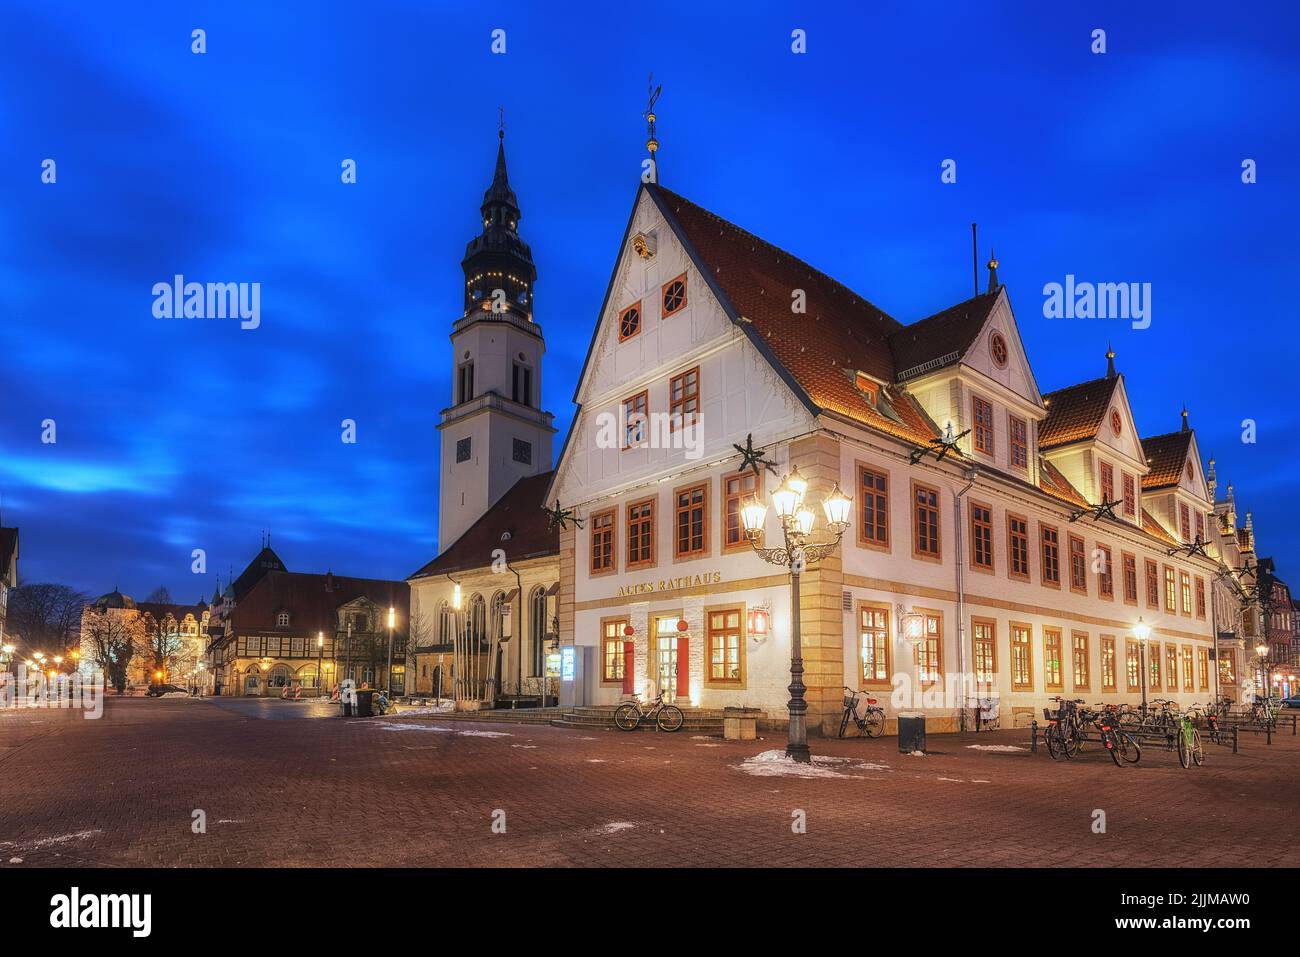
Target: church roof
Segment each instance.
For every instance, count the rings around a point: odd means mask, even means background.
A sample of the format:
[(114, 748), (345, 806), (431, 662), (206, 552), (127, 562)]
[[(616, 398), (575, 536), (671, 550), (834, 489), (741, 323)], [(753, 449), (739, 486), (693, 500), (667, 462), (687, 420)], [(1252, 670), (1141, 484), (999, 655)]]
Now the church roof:
[(231, 614), (226, 634), (277, 630), (279, 612), (286, 611), (290, 614), (289, 634), (314, 636), (321, 631), (332, 634), (337, 626), (337, 609), (364, 596), (381, 609), (395, 607), (398, 631), (405, 634), (409, 617), (409, 588), (406, 582), (345, 577), (328, 574), (298, 573), (271, 569), (256, 581)]
[(1048, 450), (1076, 442), (1095, 438), (1110, 406), (1119, 377), (1107, 376), (1071, 386), (1043, 395), (1048, 414), (1038, 426), (1039, 449)]
[(258, 554), (234, 581), (230, 589), (235, 599), (240, 600), (263, 575), (272, 570), (287, 571), (285, 565), (268, 544), (264, 546)]
[(94, 606), (100, 610), (115, 609), (133, 609), (137, 607), (135, 601), (115, 588), (112, 592), (102, 595), (93, 602)]
[(1141, 439), (1143, 453), (1150, 467), (1149, 472), (1143, 477), (1142, 486), (1144, 491), (1156, 490), (1177, 485), (1181, 478), (1190, 447), (1193, 432), (1189, 430), (1172, 432), (1164, 435)]
[[(545, 509), (545, 493), (554, 473), (550, 471), (520, 479), (490, 508), (439, 556), (409, 576), (410, 580), (491, 566), (493, 549), (504, 549), (511, 563), (559, 553), (559, 527), (552, 527)], [(509, 533), (509, 540), (502, 540), (502, 533)]]

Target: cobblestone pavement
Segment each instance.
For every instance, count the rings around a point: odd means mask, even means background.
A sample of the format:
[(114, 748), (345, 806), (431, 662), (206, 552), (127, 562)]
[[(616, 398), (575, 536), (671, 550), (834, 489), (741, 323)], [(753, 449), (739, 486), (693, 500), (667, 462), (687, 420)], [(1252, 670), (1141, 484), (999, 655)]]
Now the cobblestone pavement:
[[(1300, 832), (1296, 785), (1300, 742), (1287, 728), (1268, 749), (1262, 737), (1243, 735), (1240, 754), (1208, 743), (1205, 767), (1184, 771), (1173, 753), (1148, 749), (1138, 767), (1118, 768), (1096, 748), (1068, 764), (1029, 751), (1027, 731), (931, 737), (928, 756), (899, 755), (895, 740), (813, 740), (814, 753), (846, 760), (821, 766), (820, 777), (765, 776), (744, 772), (741, 762), (784, 744), (779, 736), (744, 743), (680, 734), (593, 732), (537, 726), (454, 722), (418, 717), (344, 720), (310, 702), (110, 699), (102, 720), (85, 720), (76, 712), (0, 712), (0, 867), (68, 865), (149, 866), (921, 865), (1272, 866), (1291, 862)], [(206, 834), (191, 830), (196, 809), (206, 814)], [(1105, 812), (1105, 834), (1093, 833), (1095, 812)], [(800, 811), (807, 833), (794, 833)]]

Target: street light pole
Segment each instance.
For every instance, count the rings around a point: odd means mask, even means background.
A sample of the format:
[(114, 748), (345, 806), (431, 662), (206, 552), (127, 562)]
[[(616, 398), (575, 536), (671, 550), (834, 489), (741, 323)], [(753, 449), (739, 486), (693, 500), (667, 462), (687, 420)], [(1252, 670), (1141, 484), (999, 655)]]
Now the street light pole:
[(741, 507), (741, 517), (746, 536), (756, 554), (766, 562), (788, 568), (791, 585), (791, 681), (789, 687), (787, 756), (796, 762), (811, 763), (811, 756), (807, 741), (807, 709), (801, 637), (800, 577), (805, 568), (833, 554), (849, 524), (848, 516), (851, 502), (839, 489), (837, 484), (823, 502), (828, 527), (834, 536), (832, 541), (810, 542), (816, 515), (804, 502), (808, 483), (799, 473), (796, 465), (772, 494), (773, 504), (782, 527), (783, 547), (767, 548), (761, 546), (767, 507), (753, 497)]
[(318, 698), (322, 696), (323, 688), (323, 643), (324, 645), (323, 631), (318, 631), (318, 667), (317, 671), (318, 691)]
[(393, 642), (393, 632), (395, 621), (395, 611), (394, 607), (390, 606), (387, 619), (388, 629), (388, 653), (387, 676), (387, 696), (391, 702), (392, 694), (392, 664)]
[(1140, 671), (1142, 698), (1142, 715), (1146, 715), (1148, 709), (1147, 698), (1147, 647), (1151, 632), (1151, 628), (1140, 618), (1132, 630), (1139, 641), (1140, 653)]

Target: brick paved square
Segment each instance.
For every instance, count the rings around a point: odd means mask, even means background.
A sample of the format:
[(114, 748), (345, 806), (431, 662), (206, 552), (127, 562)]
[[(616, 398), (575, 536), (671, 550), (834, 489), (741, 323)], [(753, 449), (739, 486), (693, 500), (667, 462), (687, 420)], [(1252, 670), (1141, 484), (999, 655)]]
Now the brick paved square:
[[(1262, 737), (1243, 736), (1240, 754), (1209, 744), (1204, 768), (1183, 771), (1173, 753), (1148, 748), (1137, 767), (1118, 768), (1095, 748), (1072, 762), (1056, 762), (1028, 750), (1028, 732), (933, 736), (926, 756), (899, 755), (895, 740), (813, 740), (814, 753), (840, 759), (817, 777), (765, 776), (740, 769), (745, 760), (784, 745), (779, 735), (743, 743), (683, 734), (591, 732), (545, 726), (403, 718), (342, 720), (327, 706), (301, 702), (111, 699), (100, 721), (65, 712), (4, 712), (0, 722), (0, 866), (373, 866), (784, 866), (1276, 866), (1288, 863), (1300, 831), (1294, 791), (1300, 743), (1287, 729), (1267, 748)], [(206, 812), (206, 834), (191, 832), (194, 810)], [(1105, 812), (1106, 833), (1092, 833), (1096, 810)], [(806, 818), (806, 834), (791, 830), (798, 811)]]

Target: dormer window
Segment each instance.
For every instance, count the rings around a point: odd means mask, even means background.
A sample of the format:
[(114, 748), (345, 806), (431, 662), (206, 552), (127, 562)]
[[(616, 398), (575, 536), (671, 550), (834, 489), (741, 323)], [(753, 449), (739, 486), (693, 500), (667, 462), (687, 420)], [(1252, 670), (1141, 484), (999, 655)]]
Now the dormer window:
[(277, 620), (277, 626), (283, 628), (288, 627), (290, 623), (290, 614), (286, 611), (282, 611), (278, 613)]
[(879, 392), (879, 385), (864, 373), (858, 372), (855, 376), (855, 386), (864, 396), (873, 408), (878, 408)]

